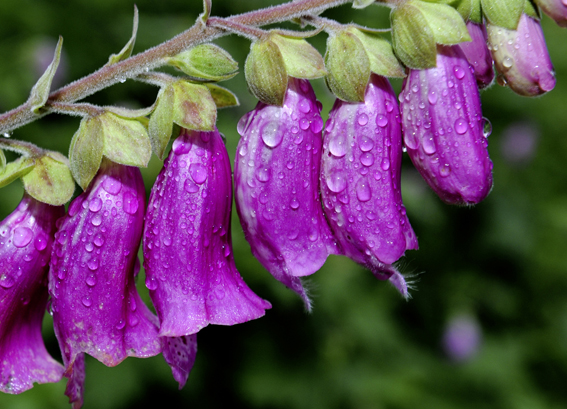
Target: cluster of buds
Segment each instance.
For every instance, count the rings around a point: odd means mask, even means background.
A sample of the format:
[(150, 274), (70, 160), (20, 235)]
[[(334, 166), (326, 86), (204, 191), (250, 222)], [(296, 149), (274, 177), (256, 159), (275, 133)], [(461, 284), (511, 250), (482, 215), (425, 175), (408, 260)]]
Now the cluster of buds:
[[(82, 405), (86, 353), (110, 367), (130, 356), (146, 358), (162, 353), (180, 387), (186, 383), (197, 353), (196, 333), (210, 324), (233, 325), (262, 317), (272, 305), (249, 289), (236, 269), (231, 240), (232, 175), (227, 150), (215, 124), (217, 108), (238, 104), (233, 93), (213, 83), (236, 76), (237, 64), (226, 51), (206, 43), (166, 60), (188, 76), (182, 78), (156, 72), (141, 72), (136, 79), (161, 87), (155, 105), (139, 111), (82, 104), (52, 104), (52, 110), (84, 116), (71, 142), (69, 160), (56, 152), (47, 152), (29, 144), (3, 141), (1, 145), (24, 155), (8, 165), (0, 150), (0, 187), (20, 177), (27, 192), (17, 209), (0, 224), (0, 391), (17, 394), (39, 383), (68, 379), (66, 393), (76, 408)], [(554, 88), (555, 79), (539, 23), (539, 12), (529, 1), (514, 0), (509, 11), (500, 0), (460, 2), (458, 7), (418, 0), (408, 0), (392, 7), (392, 45), (370, 29), (307, 15), (301, 21), (318, 26), (329, 34), (325, 59), (298, 34), (276, 30), (268, 32), (221, 19), (209, 18), (206, 9), (200, 23), (242, 33), (254, 39), (244, 71), (251, 91), (261, 101), (236, 126), (241, 137), (235, 157), (234, 177), (236, 209), (253, 254), (274, 277), (301, 297), (309, 311), (312, 303), (301, 279), (318, 271), (330, 255), (345, 255), (371, 271), (376, 278), (388, 281), (407, 299), (409, 285), (395, 264), (409, 250), (417, 250), (418, 243), (401, 199), (401, 159), (405, 148), (414, 165), (439, 198), (448, 204), (473, 205), (483, 200), (492, 189), (492, 163), (488, 154), (489, 122), (482, 116), (479, 90), (490, 85), (498, 71), (498, 82), (525, 96), (539, 95)], [(147, 165), (152, 152), (163, 159), (174, 130), (179, 131), (152, 190), (146, 212), (144, 185), (139, 167)], [(38, 113), (45, 105), (61, 51), (59, 42), (54, 60), (32, 91), (28, 104)], [(63, 357), (63, 366), (49, 356), (41, 338), (41, 320), (48, 304)], [(322, 77), (337, 98), (325, 125), (310, 79)], [(142, 242), (146, 284), (157, 315), (144, 304), (136, 288), (136, 278), (141, 267), (137, 254)], [(565, 25), (566, 8), (551, 0), (539, 5), (561, 25)], [(108, 64), (113, 65), (131, 55), (135, 32), (132, 39)], [(397, 98), (386, 77), (404, 78), (403, 89)], [(62, 206), (72, 198), (75, 180), (85, 191), (70, 203), (66, 215)], [(363, 7), (372, 2), (360, 0), (354, 6)]]

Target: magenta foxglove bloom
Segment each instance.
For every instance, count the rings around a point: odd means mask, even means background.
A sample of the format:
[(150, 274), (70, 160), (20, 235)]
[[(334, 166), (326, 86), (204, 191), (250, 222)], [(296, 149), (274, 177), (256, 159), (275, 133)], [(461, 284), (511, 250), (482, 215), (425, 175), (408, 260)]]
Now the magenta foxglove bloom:
[[(139, 168), (120, 165), (104, 159), (98, 174), (87, 190), (71, 203), (68, 213), (60, 223), (53, 248), (49, 281), (55, 332), (61, 348), (66, 368), (65, 374), (69, 379), (66, 391), (77, 408), (81, 406), (84, 377), (84, 352), (89, 354), (108, 366), (115, 366), (128, 356), (149, 357), (164, 351), (164, 357), (173, 370), (174, 377), (183, 384), (189, 374), (181, 375), (189, 360), (182, 354), (192, 355), (195, 350), (196, 339), (172, 340), (158, 337), (158, 319), (145, 305), (138, 294), (134, 279), (139, 270), (137, 255), (143, 229), (145, 198), (145, 190)], [(181, 345), (185, 345), (183, 354), (176, 353)]]
[(321, 171), (321, 190), (325, 211), (334, 235), (345, 255), (368, 268), (380, 279), (389, 279), (407, 297), (407, 288), (404, 279), (391, 264), (398, 260), (407, 249), (418, 249), (418, 243), (403, 206), (400, 185), (402, 150), (402, 139), (398, 105), (393, 89), (386, 78), (373, 74), (365, 91), (365, 103), (350, 103), (337, 99), (330, 113), (324, 133), (323, 152)]
[(479, 94), (474, 76), (466, 59), (459, 47), (438, 46), (437, 67), (423, 70), (411, 70), (404, 82), (403, 89), (399, 96), (405, 146), (414, 165), (431, 187), (444, 202), (451, 204), (475, 204), (483, 200), (489, 193), (493, 185), (492, 172), (493, 166), (488, 154)]
[(477, 84), (480, 89), (488, 87), (492, 82), (494, 78), (493, 62), (491, 53), (487, 45), (487, 34), (485, 25), (469, 21), (467, 23), (467, 28), (472, 40), (471, 42), (464, 42), (459, 44), (459, 46), (463, 52), (469, 63), (473, 68)]
[(496, 68), (500, 75), (500, 82), (508, 86), (515, 92), (521, 95), (528, 96), (540, 95), (553, 89), (556, 82), (553, 66), (549, 56), (540, 22), (535, 19), (523, 14), (520, 19), (517, 30), (510, 30), (489, 24), (487, 25), (488, 39)]
[(56, 220), (64, 214), (64, 206), (53, 206), (37, 201), (25, 193), (23, 198), (16, 210), (0, 223), (0, 391), (7, 393), (18, 394), (33, 387), (34, 382), (41, 383), (58, 382), (63, 374), (63, 367), (48, 354), (41, 335), (42, 322), (46, 309), (48, 294), (46, 282), (49, 261), (55, 228)]
[(543, 11), (546, 14), (550, 17), (561, 27), (567, 27), (567, 2), (564, 0), (535, 0), (535, 2)]
[(310, 303), (299, 277), (313, 274), (323, 265), (329, 254), (336, 254), (337, 250), (323, 213), (319, 195), (319, 174), (322, 145), (321, 133), (323, 124), (320, 114), (320, 107), (309, 81), (290, 78), (283, 106), (272, 106), (259, 102), (254, 110), (245, 115), (238, 124), (238, 131), (242, 137), (238, 145), (235, 163), (235, 188), (236, 206), (245, 235), (255, 256), (274, 277), (300, 295), (309, 309)]
[(231, 239), (230, 223), (232, 200), (231, 171), (229, 157), (219, 132), (201, 132), (184, 130), (174, 143), (168, 158), (152, 189), (147, 213), (143, 244), (146, 273), (146, 283), (160, 320), (160, 335), (168, 337), (193, 334), (209, 324), (232, 325), (261, 317), (271, 305), (252, 292), (242, 279), (234, 263)]

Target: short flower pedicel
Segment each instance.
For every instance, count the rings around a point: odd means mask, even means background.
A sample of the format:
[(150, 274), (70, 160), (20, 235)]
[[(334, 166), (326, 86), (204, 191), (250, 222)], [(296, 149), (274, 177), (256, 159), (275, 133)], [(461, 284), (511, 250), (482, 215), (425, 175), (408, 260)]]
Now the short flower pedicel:
[(290, 77), (283, 107), (267, 105), (259, 101), (255, 109), (242, 118), (237, 127), (242, 137), (238, 145), (235, 162), (235, 193), (237, 210), (247, 239), (255, 256), (274, 277), (300, 295), (310, 310), (310, 303), (299, 277), (313, 274), (323, 265), (329, 254), (336, 254), (337, 250), (323, 213), (319, 196), (319, 173), (322, 143), (321, 134), (323, 124), (320, 114), (320, 106), (308, 81)]
[(42, 340), (41, 329), (48, 297), (46, 282), (48, 266), (55, 229), (56, 220), (64, 214), (64, 206), (52, 206), (40, 202), (25, 194), (16, 210), (0, 223), (0, 392), (17, 394), (32, 388), (34, 382), (41, 383), (58, 382), (63, 374), (63, 367), (49, 355)]
[(387, 79), (378, 75), (372, 74), (366, 90), (364, 103), (348, 103), (337, 99), (330, 113), (325, 130), (321, 171), (321, 191), (326, 215), (343, 254), (368, 268), (380, 279), (389, 279), (407, 297), (407, 287), (402, 276), (392, 265), (409, 249), (418, 249), (418, 244), (402, 203), (400, 179), (402, 152), (401, 126), (399, 122), (399, 111), (395, 95)]
[(149, 202), (144, 233), (144, 254), (146, 273), (146, 283), (160, 319), (160, 335), (167, 337), (193, 334), (209, 324), (232, 325), (261, 317), (271, 305), (253, 293), (243, 281), (235, 266), (231, 244), (230, 221), (232, 199), (231, 170), (229, 158), (219, 132), (184, 131), (174, 142), (168, 158), (152, 189)]
[(431, 187), (444, 202), (451, 204), (476, 204), (483, 200), (489, 193), (492, 187), (492, 163), (488, 155), (487, 142), (484, 132), (479, 93), (474, 76), (466, 59), (459, 47), (438, 46), (437, 67), (424, 70), (411, 70), (404, 83), (402, 91), (399, 96), (405, 146), (414, 165)]

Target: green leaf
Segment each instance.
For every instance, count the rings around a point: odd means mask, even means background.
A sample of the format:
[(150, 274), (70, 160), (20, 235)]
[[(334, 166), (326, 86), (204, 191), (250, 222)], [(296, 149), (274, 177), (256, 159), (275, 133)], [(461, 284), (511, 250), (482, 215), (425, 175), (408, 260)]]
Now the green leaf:
[(491, 24), (512, 30), (516, 30), (523, 10), (524, 10), (524, 2), (527, 0), (481, 0), (482, 10), (486, 18)]
[(152, 151), (161, 159), (163, 159), (167, 145), (171, 137), (173, 124), (173, 105), (175, 101), (175, 94), (172, 86), (168, 86), (161, 89), (158, 95), (156, 103), (156, 107), (149, 120), (148, 130)]
[(471, 41), (466, 25), (461, 16), (454, 8), (448, 5), (430, 3), (423, 1), (412, 1), (410, 2), (418, 8), (426, 20), (433, 34), (436, 43), (446, 45), (451, 45), (460, 43), (466, 41)]
[(72, 138), (69, 150), (69, 159), (71, 172), (75, 180), (84, 191), (87, 188), (91, 181), (97, 173), (101, 163), (103, 152), (103, 134), (102, 125), (97, 116), (93, 118), (84, 118), (81, 122), (79, 128)]
[(3, 173), (4, 169), (6, 165), (6, 158), (4, 153), (3, 150), (0, 149), (0, 174)]
[(376, 0), (354, 0), (353, 3), (352, 7), (356, 9), (360, 9), (365, 8), (370, 5), (376, 2)]
[(416, 6), (411, 1), (396, 9), (391, 12), (392, 44), (397, 57), (408, 67), (416, 69), (422, 69), (431, 68), (436, 66), (436, 45), (432, 31), (426, 19)]
[(269, 40), (260, 40), (253, 43), (245, 63), (245, 75), (248, 86), (250, 90), (258, 99), (267, 104), (272, 105), (282, 106), (287, 88), (288, 78), (285, 67), (285, 63), (281, 52), (276, 44)]
[(34, 159), (27, 157), (20, 157), (12, 162), (7, 163), (3, 170), (0, 174), (0, 187), (3, 187), (9, 184), (13, 181), (25, 175), (31, 171), (35, 165)]
[(105, 65), (111, 65), (126, 59), (131, 56), (135, 43), (137, 34), (138, 24), (139, 19), (138, 16), (138, 10), (136, 5), (134, 5), (134, 12), (133, 29), (131, 38), (123, 48), (118, 54), (112, 54), (109, 58), (109, 62)]
[(209, 90), (214, 101), (216, 105), (217, 109), (227, 107), (239, 106), (239, 102), (237, 96), (229, 90), (225, 88), (219, 86), (215, 84), (205, 84)]
[(340, 99), (351, 102), (360, 102), (364, 101), (364, 95), (370, 76), (371, 71), (370, 66), (370, 61), (362, 42), (353, 34), (345, 30), (329, 37), (327, 43), (327, 52), (325, 56), (325, 64), (329, 73), (326, 78), (327, 84), (332, 92)]
[(23, 176), (22, 180), (25, 191), (37, 200), (54, 206), (63, 205), (71, 199), (74, 193), (75, 185), (67, 160), (64, 156), (55, 152), (50, 152), (44, 156), (36, 159), (36, 164), (32, 171)]
[(323, 58), (316, 49), (305, 40), (296, 38), (291, 38), (280, 35), (274, 33), (270, 35), (270, 39), (278, 46), (283, 58), (287, 75), (297, 78), (308, 79), (312, 79), (324, 77), (327, 73), (325, 67)]
[(370, 64), (370, 70), (379, 75), (390, 77), (402, 78), (406, 76), (404, 68), (394, 54), (393, 49), (390, 43), (379, 35), (361, 30), (357, 28), (350, 28), (349, 31), (359, 39), (365, 48)]
[(173, 57), (168, 59), (168, 63), (193, 78), (208, 81), (221, 81), (229, 79), (237, 74), (238, 64), (225, 50), (213, 44), (203, 44), (192, 48)]
[(478, 24), (482, 24), (483, 22), (483, 14), (481, 8), (481, 0), (472, 0), (471, 3), (471, 12), (469, 18), (469, 20), (473, 22)]
[(208, 131), (213, 131), (215, 126), (217, 114), (215, 103), (208, 88), (204, 85), (200, 84), (196, 84), (182, 80), (172, 84), (175, 97), (173, 107), (173, 122), (184, 128), (195, 130)]
[(139, 121), (130, 119), (122, 118), (110, 112), (97, 116), (102, 126), (103, 134), (103, 155), (115, 163), (131, 166), (146, 167), (150, 159), (152, 150), (147, 130)]
[(51, 84), (59, 64), (63, 41), (63, 39), (60, 35), (55, 51), (53, 60), (39, 79), (32, 89), (28, 101), (27, 101), (31, 109), (34, 113), (39, 113), (39, 110), (46, 104), (51, 88)]

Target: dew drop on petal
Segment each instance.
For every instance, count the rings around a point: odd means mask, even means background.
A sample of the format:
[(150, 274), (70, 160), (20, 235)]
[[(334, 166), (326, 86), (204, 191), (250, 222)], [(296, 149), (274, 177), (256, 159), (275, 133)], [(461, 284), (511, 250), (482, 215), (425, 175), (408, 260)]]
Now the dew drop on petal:
[(346, 141), (343, 135), (338, 135), (335, 137), (330, 139), (329, 144), (329, 152), (334, 156), (338, 158), (340, 158), (346, 155)]
[(424, 152), (429, 155), (430, 155), (436, 152), (436, 146), (432, 136), (425, 136), (422, 142)]
[(99, 263), (97, 259), (95, 258), (92, 259), (87, 262), (87, 264), (88, 268), (93, 271), (97, 270), (99, 266)]
[(259, 181), (263, 182), (267, 182), (270, 178), (270, 172), (269, 168), (265, 167), (260, 167), (256, 172), (256, 177)]
[(92, 219), (91, 221), (92, 225), (97, 226), (99, 226), (102, 222), (102, 218), (100, 214), (96, 214)]
[(101, 234), (97, 234), (94, 239), (94, 243), (97, 247), (101, 247), (104, 243), (104, 238)]
[(302, 130), (306, 130), (309, 129), (310, 124), (308, 119), (305, 118), (301, 118), (299, 122), (299, 126)]
[(91, 287), (95, 286), (97, 282), (96, 277), (92, 274), (90, 274), (86, 279), (86, 284)]
[(157, 280), (153, 277), (146, 277), (146, 283), (145, 281), (146, 287), (150, 290), (156, 290), (158, 286), (158, 284)]
[(330, 175), (326, 179), (326, 183), (328, 187), (332, 192), (337, 193), (341, 192), (345, 189), (347, 185), (347, 181), (344, 174), (339, 171), (336, 171)]
[(365, 126), (368, 122), (368, 116), (365, 114), (363, 113), (358, 116), (357, 121), (360, 126)]
[(434, 91), (430, 91), (428, 95), (428, 100), (431, 105), (435, 105), (437, 103), (438, 99), (437, 93)]
[(311, 110), (311, 105), (308, 99), (303, 99), (299, 102), (298, 106), (299, 110), (303, 113), (309, 113)]
[(189, 193), (195, 193), (199, 191), (199, 187), (196, 183), (189, 179), (186, 179), (184, 183), (184, 190)]
[(14, 286), (15, 282), (15, 280), (11, 277), (7, 276), (6, 274), (2, 274), (1, 276), (0, 274), (0, 287), (7, 289), (8, 289)]
[(390, 162), (388, 158), (383, 158), (382, 163), (381, 161), (381, 166), (382, 170), (387, 171), (390, 167)]
[(460, 135), (462, 135), (466, 133), (468, 128), (467, 122), (462, 118), (458, 118), (455, 122), (454, 125), (455, 132)]
[(374, 157), (371, 152), (366, 152), (361, 155), (360, 160), (363, 165), (367, 167), (372, 166), (374, 163)]
[(120, 192), (122, 185), (119, 181), (111, 177), (106, 177), (108, 178), (105, 178), (102, 184), (103, 189), (109, 193), (113, 195), (117, 195)]
[(204, 183), (207, 178), (207, 172), (206, 168), (203, 164), (199, 163), (194, 163), (189, 166), (189, 172), (192, 178), (195, 182), (195, 183), (200, 184)]
[(299, 203), (297, 199), (296, 198), (292, 198), (291, 202), (290, 203), (290, 207), (295, 210), (299, 208)]
[(365, 135), (361, 135), (360, 137), (359, 135), (359, 147), (361, 151), (366, 152), (371, 151), (374, 146), (374, 140)]
[(356, 194), (359, 201), (364, 202), (370, 200), (371, 196), (371, 191), (370, 187), (366, 178), (361, 178), (357, 183), (356, 190)]
[(31, 241), (33, 237), (33, 233), (31, 229), (27, 227), (17, 227), (14, 231), (13, 239), (13, 243), (15, 247), (21, 248), (27, 246)]
[(440, 175), (443, 177), (447, 177), (450, 173), (450, 166), (448, 164), (444, 164), (440, 169)]
[(90, 201), (89, 204), (89, 210), (92, 212), (98, 212), (102, 207), (102, 201), (100, 198), (96, 197)]
[(462, 67), (458, 66), (454, 66), (453, 69), (455, 76), (458, 79), (463, 79), (465, 75), (465, 71)]
[(185, 154), (189, 152), (192, 146), (192, 144), (184, 140), (184, 138), (178, 138), (173, 141), (172, 148), (173, 152), (178, 155)]
[(262, 140), (268, 147), (273, 148), (279, 146), (283, 139), (284, 132), (279, 132), (279, 121), (271, 121), (264, 126), (260, 132)]
[(317, 116), (311, 121), (310, 128), (313, 133), (318, 133), (322, 131), (323, 127), (323, 121), (321, 117)]
[(136, 213), (138, 209), (139, 205), (138, 200), (135, 194), (131, 192), (127, 192), (124, 196), (124, 199), (123, 208), (125, 212), (132, 215)]
[(88, 308), (89, 307), (92, 305), (92, 299), (88, 296), (86, 296), (82, 298), (82, 303), (84, 306)]
[(43, 251), (47, 246), (47, 238), (44, 233), (39, 233), (34, 242), (34, 245), (37, 251)]
[(379, 114), (376, 118), (376, 124), (381, 127), (386, 127), (388, 124), (388, 119), (385, 115)]
[(492, 131), (492, 125), (490, 121), (487, 118), (483, 117), (482, 120), (483, 135), (486, 139), (487, 138), (491, 135)]

